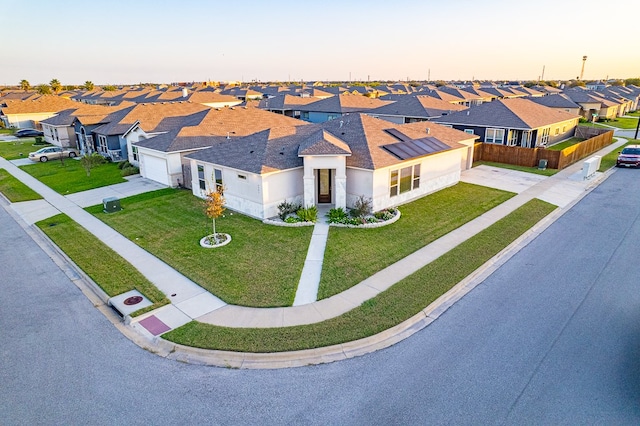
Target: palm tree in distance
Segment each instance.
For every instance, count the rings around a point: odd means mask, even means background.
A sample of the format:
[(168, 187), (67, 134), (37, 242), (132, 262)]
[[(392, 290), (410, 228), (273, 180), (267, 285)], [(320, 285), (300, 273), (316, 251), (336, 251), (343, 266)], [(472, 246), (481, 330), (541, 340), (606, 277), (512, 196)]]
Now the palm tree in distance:
[(20, 81), (20, 88), (23, 90), (28, 91), (31, 87), (31, 86), (28, 80), (24, 79)]
[(60, 84), (59, 80), (54, 78), (50, 82), (50, 86), (52, 90), (55, 94), (59, 93), (62, 87), (61, 82)]

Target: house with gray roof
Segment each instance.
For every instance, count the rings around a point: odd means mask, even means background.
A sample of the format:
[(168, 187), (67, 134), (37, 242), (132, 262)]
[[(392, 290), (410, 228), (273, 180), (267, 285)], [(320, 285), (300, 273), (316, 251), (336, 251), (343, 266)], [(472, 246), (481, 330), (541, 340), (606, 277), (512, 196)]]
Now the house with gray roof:
[(458, 111), (466, 110), (467, 107), (457, 104), (453, 104), (433, 97), (421, 95), (387, 95), (382, 100), (394, 100), (394, 102), (365, 112), (367, 115), (384, 119), (395, 123), (400, 124), (431, 120)]
[(371, 198), (374, 211), (399, 205), (457, 183), (462, 170), (471, 167), (476, 136), (432, 123), (419, 122), (401, 125), (359, 113), (345, 115), (331, 121), (306, 126), (270, 128), (243, 137), (225, 140), (184, 156), (190, 163), (192, 192), (199, 198), (218, 188), (224, 188), (226, 204), (229, 208), (260, 219), (277, 216), (277, 205), (284, 201), (299, 203), (307, 207), (322, 204), (345, 208), (351, 207), (360, 196)]
[(389, 101), (385, 101), (356, 94), (350, 94), (349, 93), (334, 96), (304, 105), (300, 105), (298, 109), (301, 111), (300, 119), (313, 123), (320, 123), (332, 120), (348, 113), (353, 113), (364, 112), (389, 104)]
[(436, 122), (472, 134), (478, 135), (481, 142), (530, 148), (547, 146), (573, 136), (579, 120), (578, 115), (547, 107), (527, 99), (517, 98), (519, 99), (500, 99), (471, 108), (465, 111), (458, 112), (433, 120)]

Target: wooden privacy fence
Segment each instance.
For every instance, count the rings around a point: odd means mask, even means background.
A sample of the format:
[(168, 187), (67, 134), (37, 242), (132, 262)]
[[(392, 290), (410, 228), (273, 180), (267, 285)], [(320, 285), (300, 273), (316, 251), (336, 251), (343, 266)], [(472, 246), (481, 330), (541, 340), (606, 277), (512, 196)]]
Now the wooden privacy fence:
[[(605, 130), (604, 133), (598, 135), (559, 151), (551, 150), (543, 148), (527, 148), (507, 146), (487, 143), (476, 143), (474, 147), (474, 161), (481, 161), (496, 162), (527, 167), (538, 167), (540, 160), (547, 160), (547, 168), (560, 170), (570, 165), (610, 144), (613, 139), (613, 130)], [(581, 137), (576, 130), (576, 137)]]

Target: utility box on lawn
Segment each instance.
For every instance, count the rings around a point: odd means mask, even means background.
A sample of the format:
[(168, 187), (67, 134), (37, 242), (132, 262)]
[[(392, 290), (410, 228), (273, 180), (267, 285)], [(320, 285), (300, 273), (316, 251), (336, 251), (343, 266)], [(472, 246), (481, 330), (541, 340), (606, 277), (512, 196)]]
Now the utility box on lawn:
[(118, 198), (114, 197), (103, 198), (103, 209), (105, 213), (109, 213), (121, 211), (122, 210), (121, 206), (120, 201)]

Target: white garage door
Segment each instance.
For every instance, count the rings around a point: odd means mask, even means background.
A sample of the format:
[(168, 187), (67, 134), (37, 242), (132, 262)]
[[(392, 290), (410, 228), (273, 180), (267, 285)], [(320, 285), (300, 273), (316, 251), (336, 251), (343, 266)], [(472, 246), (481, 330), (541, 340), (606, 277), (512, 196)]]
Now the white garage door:
[(168, 177), (167, 164), (165, 159), (146, 155), (141, 155), (142, 171), (142, 175), (147, 178), (158, 182), (169, 186)]

